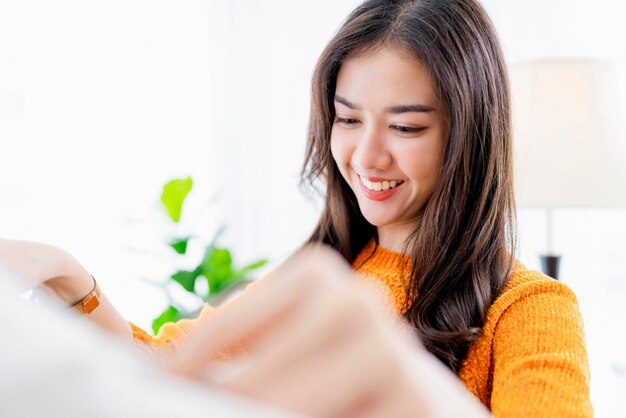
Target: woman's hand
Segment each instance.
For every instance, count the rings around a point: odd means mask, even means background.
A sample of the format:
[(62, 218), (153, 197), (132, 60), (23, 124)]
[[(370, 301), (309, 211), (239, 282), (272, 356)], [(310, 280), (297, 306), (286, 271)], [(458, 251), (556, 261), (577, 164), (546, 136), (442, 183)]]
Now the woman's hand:
[(0, 239), (0, 266), (15, 273), (27, 281), (28, 287), (44, 286), (53, 293), (62, 301), (69, 304), (81, 299), (93, 288), (93, 281), (87, 271), (68, 253), (56, 247), (41, 243), (34, 242)]
[[(273, 277), (242, 298), (218, 311), (215, 317), (198, 330), (192, 340), (182, 347), (171, 368), (177, 372), (218, 384), (235, 392), (277, 405), (306, 416), (319, 417), (429, 417), (488, 416), (487, 411), (462, 385), (458, 379), (436, 359), (423, 349), (406, 326), (387, 312), (368, 281), (354, 278), (354, 273), (338, 255), (324, 248), (309, 248), (294, 257), (277, 270)], [(246, 348), (246, 354), (227, 361), (216, 362), (213, 358), (242, 342)]]
[[(64, 250), (46, 244), (34, 242), (0, 239), (0, 266), (14, 273), (25, 280), (28, 288), (42, 286), (60, 300), (63, 305), (70, 306), (78, 302), (93, 289), (94, 282), (90, 274), (77, 260)], [(109, 331), (132, 337), (132, 333), (129, 325), (110, 303), (105, 295), (101, 293), (99, 306), (88, 317), (101, 327)]]

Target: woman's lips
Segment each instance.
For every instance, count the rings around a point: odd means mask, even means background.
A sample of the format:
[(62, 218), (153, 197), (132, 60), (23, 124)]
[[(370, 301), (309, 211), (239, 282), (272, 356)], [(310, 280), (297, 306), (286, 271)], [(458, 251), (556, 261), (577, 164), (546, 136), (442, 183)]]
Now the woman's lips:
[[(382, 201), (390, 198), (405, 181), (400, 180), (392, 180), (375, 177), (369, 177), (367, 178), (357, 175), (359, 179), (359, 185), (364, 195), (371, 200)], [(374, 189), (368, 188), (367, 184)], [(387, 188), (387, 191), (382, 189)]]

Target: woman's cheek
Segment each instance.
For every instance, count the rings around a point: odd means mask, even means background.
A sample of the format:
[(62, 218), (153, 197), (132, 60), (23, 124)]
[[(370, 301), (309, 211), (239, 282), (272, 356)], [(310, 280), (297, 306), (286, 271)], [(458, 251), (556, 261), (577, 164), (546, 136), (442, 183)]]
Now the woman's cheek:
[(331, 154), (336, 164), (345, 179), (348, 174), (349, 172), (353, 148), (351, 137), (334, 132), (331, 136)]
[(335, 163), (341, 174), (345, 179), (346, 173), (346, 168), (340, 147), (337, 145), (337, 141), (331, 138), (331, 154)]
[(331, 153), (332, 156), (335, 162), (338, 166), (341, 166), (340, 155), (341, 155), (340, 151), (339, 142), (337, 138), (336, 137), (334, 130), (333, 130), (330, 141)]

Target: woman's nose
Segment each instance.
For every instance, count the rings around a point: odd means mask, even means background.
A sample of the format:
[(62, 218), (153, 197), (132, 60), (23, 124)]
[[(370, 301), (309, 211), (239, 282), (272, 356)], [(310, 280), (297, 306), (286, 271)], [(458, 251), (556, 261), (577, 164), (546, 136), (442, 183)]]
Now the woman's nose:
[(364, 131), (363, 137), (358, 141), (352, 158), (352, 162), (356, 167), (363, 171), (369, 171), (379, 169), (386, 169), (392, 164), (392, 156), (389, 150), (384, 134), (375, 129), (370, 128)]

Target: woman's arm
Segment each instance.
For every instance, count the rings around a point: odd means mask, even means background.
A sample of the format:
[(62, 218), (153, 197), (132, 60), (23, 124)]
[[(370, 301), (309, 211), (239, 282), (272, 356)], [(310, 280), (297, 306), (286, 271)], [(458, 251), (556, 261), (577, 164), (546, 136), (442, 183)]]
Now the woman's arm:
[(493, 343), (493, 389), (491, 397), (491, 405), (494, 416), (518, 417), (539, 416), (552, 416), (578, 418), (588, 418), (593, 416), (589, 390), (589, 371), (583, 322), (574, 293), (565, 284), (550, 279), (535, 282), (519, 288), (514, 302), (509, 305), (498, 320)]
[[(92, 277), (79, 262), (68, 253), (58, 248), (45, 244), (33, 242), (0, 239), (0, 265), (22, 277), (27, 283), (28, 287), (43, 286), (59, 299), (61, 303), (69, 307), (81, 300), (92, 290), (94, 285)], [(128, 323), (113, 306), (105, 295), (101, 293), (99, 306), (88, 317), (93, 322), (108, 331), (132, 338), (132, 332)]]

